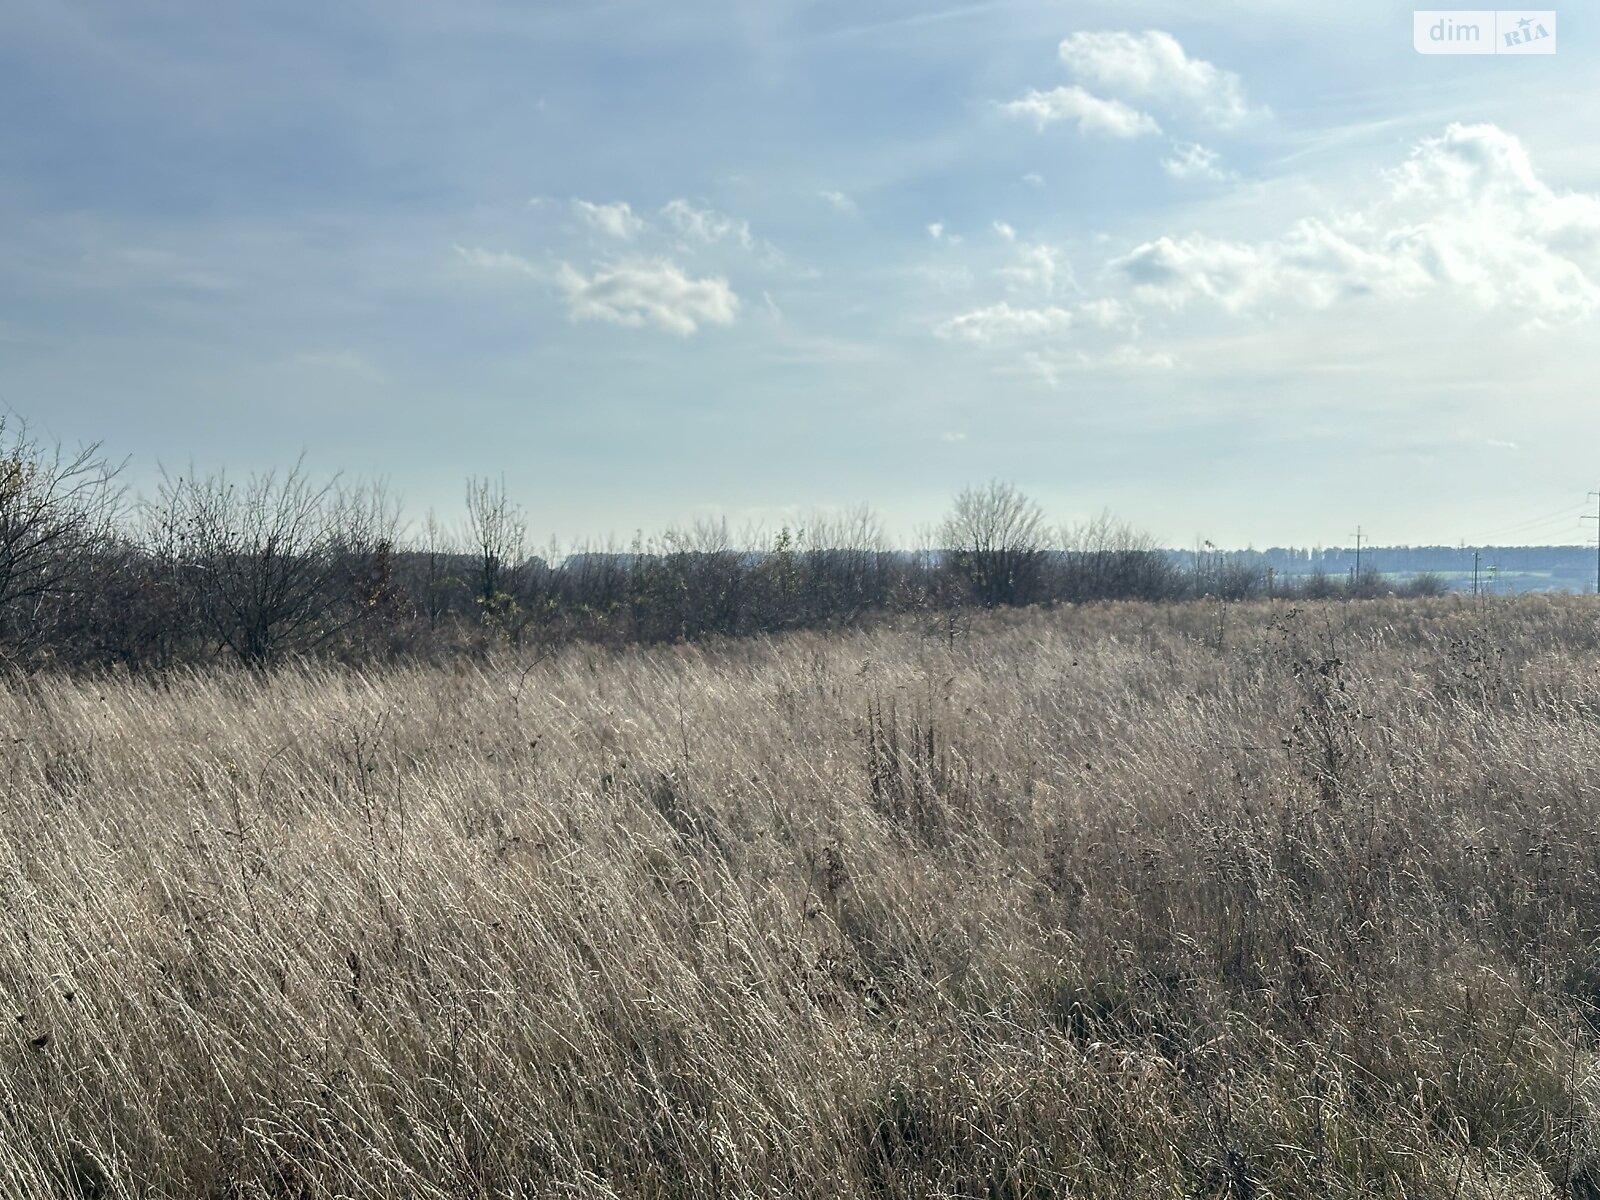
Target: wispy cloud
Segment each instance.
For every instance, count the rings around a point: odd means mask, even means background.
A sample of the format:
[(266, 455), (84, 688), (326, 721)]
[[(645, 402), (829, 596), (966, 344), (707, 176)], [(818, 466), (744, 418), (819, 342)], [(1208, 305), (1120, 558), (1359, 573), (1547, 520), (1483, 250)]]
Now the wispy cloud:
[(1012, 290), (1032, 292), (1048, 297), (1057, 292), (1058, 280), (1071, 277), (1061, 250), (1048, 244), (1021, 242), (1015, 242), (1015, 261), (1008, 265), (998, 268), (996, 273)]
[(537, 264), (525, 257), (514, 253), (490, 250), (476, 246), (455, 246), (454, 251), (460, 261), (477, 270), (488, 273), (510, 274), (539, 278), (547, 274)]
[(749, 222), (708, 208), (697, 208), (685, 199), (679, 198), (671, 201), (662, 208), (662, 215), (680, 236), (705, 244), (730, 242), (745, 249), (754, 248), (755, 240)]
[(1073, 121), (1082, 134), (1127, 139), (1160, 133), (1160, 127), (1152, 117), (1118, 100), (1101, 98), (1076, 85), (1055, 88), (1049, 91), (1031, 90), (1022, 97), (1001, 106), (1007, 114), (1034, 120), (1040, 129), (1059, 121)]
[(1076, 319), (1070, 310), (1052, 306), (1036, 308), (1015, 307), (1005, 301), (997, 304), (962, 314), (945, 321), (936, 327), (935, 332), (940, 339), (981, 344), (1060, 335), (1073, 328)]
[(1024, 241), (1009, 222), (997, 219), (991, 223), (997, 236), (1011, 248), (1011, 261), (995, 270), (996, 276), (1005, 281), (1009, 290), (1035, 292), (1047, 298), (1056, 292), (1058, 281), (1072, 282), (1071, 270), (1063, 252), (1058, 248), (1044, 243)]
[(1219, 181), (1231, 178), (1231, 173), (1222, 168), (1220, 154), (1200, 144), (1179, 142), (1175, 144), (1170, 156), (1162, 160), (1162, 168), (1172, 177), (1185, 180), (1196, 179)]
[(835, 211), (845, 215), (859, 215), (860, 210), (855, 200), (843, 192), (835, 190), (823, 190), (818, 193), (820, 198), (827, 202)]
[(741, 304), (726, 279), (718, 277), (693, 278), (669, 259), (628, 261), (600, 266), (587, 276), (564, 261), (557, 270), (557, 281), (566, 298), (570, 316), (576, 320), (598, 320), (628, 327), (652, 326), (684, 337), (693, 334), (704, 324), (727, 325), (734, 323)]
[(646, 228), (646, 222), (634, 213), (629, 202), (597, 203), (575, 198), (572, 203), (579, 215), (590, 228), (604, 236), (620, 240), (632, 240)]

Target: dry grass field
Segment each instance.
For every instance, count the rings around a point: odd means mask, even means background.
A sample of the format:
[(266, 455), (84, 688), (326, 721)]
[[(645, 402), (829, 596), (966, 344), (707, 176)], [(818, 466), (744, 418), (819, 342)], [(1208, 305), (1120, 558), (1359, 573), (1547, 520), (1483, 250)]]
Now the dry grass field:
[(870, 631), (652, 649), (566, 648), (544, 658), (356, 671), (320, 666), (136, 680), (19, 679), (0, 694), (4, 811), (0, 823), (0, 1196), (276, 1199), (526, 1197), (1593, 1197), (1600, 1189), (1600, 607), (1578, 599), (1141, 607), (993, 613), (956, 628), (905, 619)]

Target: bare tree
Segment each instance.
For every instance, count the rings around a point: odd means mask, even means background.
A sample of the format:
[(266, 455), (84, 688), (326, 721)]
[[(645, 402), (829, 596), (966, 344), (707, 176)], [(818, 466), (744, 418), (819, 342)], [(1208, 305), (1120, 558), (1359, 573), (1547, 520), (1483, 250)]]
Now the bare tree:
[(72, 602), (92, 590), (95, 561), (110, 549), (123, 495), (114, 483), (121, 466), (108, 463), (95, 443), (70, 452), (40, 444), (30, 433), (27, 424), (0, 417), (0, 648), (13, 662), (29, 656), (49, 642)]
[(1188, 592), (1194, 596), (1215, 598), (1226, 601), (1236, 601), (1250, 598), (1266, 592), (1267, 576), (1265, 567), (1248, 553), (1224, 551), (1206, 538), (1193, 553)]
[(459, 542), (453, 533), (447, 529), (434, 510), (430, 509), (423, 520), (420, 544), (418, 548), (420, 576), (413, 585), (418, 606), (430, 629), (435, 629), (450, 610), (452, 594), (462, 587), (463, 583), (454, 570), (460, 557)]
[(486, 619), (492, 617), (497, 608), (510, 603), (515, 591), (516, 573), (521, 566), (526, 538), (526, 519), (523, 510), (510, 499), (503, 476), (497, 481), (476, 477), (468, 478), (466, 489), (466, 541), (477, 562), (476, 593)]
[(552, 595), (566, 612), (570, 627), (592, 636), (620, 636), (630, 602), (631, 557), (615, 540), (597, 544), (576, 544), (560, 557), (560, 569), (551, 572)]
[(690, 529), (669, 529), (663, 538), (668, 550), (666, 561), (672, 588), (680, 598), (678, 637), (685, 639), (710, 634), (732, 635), (739, 632), (744, 597), (745, 559), (753, 557), (736, 549), (725, 519), (702, 518)]
[(1040, 507), (1011, 485), (997, 480), (982, 488), (967, 488), (956, 496), (952, 511), (940, 528), (947, 566), (966, 582), (975, 598), (987, 607), (1028, 602), (1037, 598), (1045, 555), (1044, 517)]
[(1164, 599), (1178, 594), (1183, 584), (1176, 566), (1153, 538), (1104, 512), (1093, 518), (1061, 530), (1062, 555), (1059, 562), (1058, 578), (1053, 582), (1053, 594), (1075, 602), (1115, 599)]
[(386, 563), (393, 546), (395, 515), (381, 487), (342, 487), (337, 478), (319, 485), (306, 476), (302, 462), (281, 476), (275, 472), (251, 476), (241, 487), (220, 474), (206, 478), (165, 476), (147, 516), (153, 527), (172, 531), (171, 557), (180, 588), (190, 596), (201, 629), (244, 664), (261, 668), (284, 652), (314, 650), (350, 626), (378, 602), (387, 579), (373, 579), (372, 568)]
[(366, 636), (387, 639), (392, 650), (399, 645), (393, 639), (400, 626), (416, 613), (414, 603), (399, 574), (397, 547), (401, 524), (399, 502), (391, 495), (385, 481), (380, 479), (349, 487), (335, 486), (331, 546), (334, 587), (344, 589), (357, 610), (350, 624)]
[(805, 576), (802, 590), (811, 607), (806, 616), (810, 622), (850, 621), (865, 609), (889, 603), (892, 580), (893, 557), (888, 550), (888, 539), (876, 514), (864, 504), (830, 514), (816, 514), (807, 522), (804, 554)]

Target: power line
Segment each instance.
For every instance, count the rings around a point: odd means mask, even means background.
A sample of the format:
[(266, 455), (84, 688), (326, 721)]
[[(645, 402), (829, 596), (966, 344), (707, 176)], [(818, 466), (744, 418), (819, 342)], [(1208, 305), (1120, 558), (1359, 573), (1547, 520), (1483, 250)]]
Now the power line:
[(1559, 518), (1548, 518), (1535, 522), (1529, 522), (1523, 525), (1486, 531), (1482, 530), (1475, 531), (1476, 536), (1472, 540), (1479, 544), (1495, 544), (1504, 540), (1551, 534), (1564, 527), (1570, 527), (1576, 516), (1575, 511), (1571, 511)]
[(1518, 536), (1523, 537), (1542, 532), (1554, 533), (1560, 527), (1570, 527), (1577, 519), (1577, 514), (1571, 509), (1559, 516), (1531, 520), (1515, 526), (1503, 527), (1480, 535), (1488, 542), (1507, 536)]
[[(1542, 515), (1509, 521), (1503, 525), (1488, 528), (1486, 536), (1496, 536), (1500, 534), (1517, 530), (1529, 525), (1535, 525), (1565, 517), (1569, 518), (1574, 514), (1574, 510), (1569, 502)], [(1529, 508), (1533, 505), (1518, 504), (1509, 507), (1518, 508)]]
[(1528, 518), (1489, 529), (1485, 535), (1491, 537), (1519, 531), (1531, 526), (1539, 526), (1573, 518), (1574, 512), (1570, 503), (1558, 511), (1541, 516)]

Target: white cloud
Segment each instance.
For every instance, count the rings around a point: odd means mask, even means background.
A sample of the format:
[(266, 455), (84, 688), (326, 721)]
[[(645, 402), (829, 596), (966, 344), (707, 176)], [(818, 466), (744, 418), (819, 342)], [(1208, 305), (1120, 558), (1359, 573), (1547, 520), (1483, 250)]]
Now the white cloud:
[(1099, 97), (1078, 86), (1065, 86), (1046, 91), (1031, 90), (1023, 97), (1000, 106), (1007, 114), (1033, 119), (1041, 129), (1056, 121), (1068, 120), (1076, 122), (1080, 132), (1086, 135), (1098, 134), (1123, 139), (1159, 133), (1161, 128), (1152, 117), (1118, 100)]
[(460, 260), (476, 269), (492, 273), (515, 274), (541, 278), (545, 273), (536, 264), (522, 256), (502, 251), (492, 251), (479, 247), (469, 247), (455, 246), (455, 253)]
[(631, 327), (652, 326), (687, 337), (704, 324), (729, 325), (735, 320), (740, 302), (725, 279), (713, 277), (696, 279), (689, 276), (671, 260), (658, 260), (635, 260), (600, 266), (587, 277), (565, 262), (560, 265), (556, 279), (565, 294), (571, 317), (576, 320), (600, 320)]
[(934, 222), (927, 225), (926, 228), (929, 235), (935, 241), (941, 240), (945, 231), (945, 226), (940, 222)]
[(859, 207), (851, 197), (841, 191), (831, 190), (825, 190), (818, 193), (819, 197), (825, 201), (838, 212), (848, 215), (859, 215)]
[(958, 315), (935, 327), (935, 335), (945, 340), (981, 344), (1028, 339), (1064, 334), (1076, 324), (1074, 314), (1069, 310), (1053, 306), (1037, 308), (1017, 308), (1006, 302)]
[(1162, 31), (1129, 32), (1078, 32), (1061, 41), (1058, 51), (1063, 62), (1079, 79), (1114, 94), (1163, 107), (1174, 113), (1200, 116), (1222, 127), (1236, 124), (1250, 113), (1240, 76), (1201, 59), (1190, 57), (1174, 36)]
[[(1600, 319), (1600, 194), (1557, 192), (1537, 175), (1520, 140), (1494, 125), (1455, 125), (1421, 142), (1399, 168), (1375, 174), (1369, 202), (1290, 220), (1277, 234), (1256, 239), (1228, 239), (1201, 232), (1155, 236), (1099, 264), (1097, 294), (1068, 305), (1042, 300), (967, 301), (957, 314), (933, 326), (938, 338), (987, 351), (996, 370), (1055, 383), (1072, 371), (1167, 369), (1237, 371), (1241, 362), (1310, 374), (1374, 366), (1393, 387), (1426, 387), (1444, 362), (1468, 381), (1485, 378), (1499, 365), (1525, 373), (1543, 363), (1554, 370), (1572, 354), (1550, 352), (1560, 341), (1574, 347), (1586, 341), (1564, 332)], [(1029, 243), (1012, 239), (994, 272), (1013, 290), (1043, 281), (1027, 275)]]
[(1261, 246), (1216, 240), (1197, 234), (1176, 239), (1166, 235), (1142, 244), (1109, 265), (1132, 285), (1139, 299), (1178, 309), (1197, 297), (1207, 297), (1232, 310), (1240, 310), (1278, 293), (1284, 281), (1273, 269), (1270, 252)]
[(1022, 181), (1036, 187), (1044, 187), (1046, 182), (1041, 174), (1033, 172), (1022, 175)]
[(1485, 447), (1491, 449), (1517, 451), (1521, 448), (1519, 443), (1501, 438), (1491, 437), (1471, 429), (1457, 429), (1456, 434), (1456, 441), (1464, 445)]
[(1059, 251), (1047, 244), (1016, 242), (1016, 261), (1011, 265), (999, 268), (996, 273), (1013, 290), (1035, 291), (1046, 296), (1055, 294), (1058, 278), (1063, 274), (1070, 275)]
[(1175, 369), (1181, 362), (1176, 355), (1166, 351), (1150, 350), (1133, 343), (1121, 343), (1097, 358), (1091, 357), (1087, 365), (1100, 365), (1165, 370)]
[(1077, 309), (1078, 316), (1085, 323), (1101, 330), (1133, 331), (1137, 325), (1136, 313), (1120, 300), (1110, 297), (1104, 297), (1082, 303)]
[(645, 229), (645, 222), (633, 212), (629, 203), (624, 201), (604, 204), (575, 199), (571, 202), (580, 216), (589, 227), (605, 236), (621, 240), (631, 240)]
[(1271, 309), (1285, 305), (1324, 310), (1341, 301), (1370, 297), (1401, 299), (1425, 291), (1430, 285), (1429, 273), (1412, 255), (1387, 253), (1387, 237), (1354, 239), (1348, 231), (1311, 217), (1297, 222), (1279, 239), (1253, 243), (1225, 241), (1194, 235), (1177, 238), (1164, 236), (1140, 246), (1109, 265), (1129, 282), (1140, 299), (1180, 310), (1194, 299), (1208, 299), (1233, 314)]
[[(963, 293), (971, 290), (974, 280), (973, 274), (970, 269), (964, 266), (936, 266), (924, 265), (916, 268), (915, 273), (921, 284), (921, 291), (935, 291), (948, 295)], [(956, 239), (952, 234), (950, 241), (955, 243)]]
[(729, 241), (745, 249), (753, 248), (755, 240), (748, 222), (710, 209), (697, 209), (685, 199), (679, 198), (671, 201), (663, 207), (662, 214), (680, 236), (708, 244)]
[(1299, 220), (1282, 237), (1256, 242), (1223, 241), (1199, 235), (1157, 237), (1109, 264), (1140, 299), (1180, 310), (1194, 300), (1210, 300), (1228, 312), (1240, 313), (1284, 306), (1325, 309), (1343, 301), (1366, 297), (1398, 302), (1432, 294), (1486, 311), (1510, 311), (1530, 325), (1564, 324), (1600, 313), (1600, 196), (1557, 193), (1537, 178), (1520, 140), (1493, 125), (1455, 125), (1418, 145), (1402, 168), (1387, 175), (1388, 193), (1364, 209)]
[(1064, 277), (1071, 281), (1070, 267), (1056, 248), (1045, 244), (1022, 241), (1015, 227), (1005, 221), (996, 219), (992, 223), (993, 231), (1012, 248), (1013, 263), (995, 269), (995, 274), (1006, 282), (1008, 288), (1012, 290), (1036, 291), (1048, 297), (1056, 291), (1058, 279)]
[(1036, 378), (1052, 388), (1058, 387), (1068, 374), (1097, 369), (1169, 371), (1181, 365), (1178, 358), (1167, 352), (1147, 350), (1133, 343), (1121, 343), (1104, 350), (1074, 349), (1061, 350), (1044, 348), (1029, 349), (1022, 353), (1011, 371)]
[(1114, 298), (1102, 298), (1069, 308), (1056, 305), (1018, 306), (1004, 301), (957, 315), (935, 326), (934, 334), (942, 340), (978, 346), (1008, 348), (1025, 365), (1025, 374), (1055, 376), (1066, 368), (1102, 365), (1149, 366), (1172, 366), (1171, 355), (1145, 350), (1128, 340), (1139, 335), (1136, 313)]
[(1174, 144), (1172, 156), (1162, 160), (1162, 167), (1171, 176), (1178, 179), (1196, 179), (1223, 180), (1230, 177), (1230, 173), (1220, 166), (1220, 154), (1200, 144), (1179, 142)]

